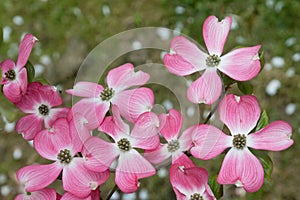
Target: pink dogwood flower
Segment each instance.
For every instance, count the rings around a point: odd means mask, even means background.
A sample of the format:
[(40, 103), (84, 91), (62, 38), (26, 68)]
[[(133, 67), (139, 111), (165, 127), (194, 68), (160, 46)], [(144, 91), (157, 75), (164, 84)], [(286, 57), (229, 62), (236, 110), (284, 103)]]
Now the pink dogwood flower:
[(69, 111), (69, 108), (52, 108), (58, 106), (62, 104), (62, 100), (58, 91), (52, 86), (47, 85), (43, 85), (38, 82), (31, 82), (28, 86), (26, 93), (20, 101), (15, 105), (25, 113), (29, 114), (20, 118), (16, 125), (16, 130), (18, 133), (22, 133), (23, 137), (27, 140), (31, 140), (35, 137), (38, 132), (42, 130), (43, 122), (45, 128), (50, 128), (55, 120), (61, 117), (65, 117)]
[(46, 188), (33, 192), (25, 192), (24, 194), (20, 194), (15, 197), (15, 200), (39, 200), (43, 199), (52, 200), (56, 200), (57, 198), (57, 194), (55, 190), (51, 188)]
[(195, 81), (190, 85), (187, 92), (187, 96), (190, 101), (197, 104), (198, 103), (212, 104), (220, 97), (222, 88), (222, 81), (218, 74), (218, 70), (235, 80), (242, 81), (246, 81), (255, 77), (260, 72), (260, 63), (258, 53), (261, 46), (260, 45), (236, 49), (222, 56), (224, 46), (231, 26), (232, 21), (231, 17), (227, 17), (219, 22), (215, 16), (210, 16), (205, 21), (203, 27), (203, 35), (206, 46), (208, 50), (208, 54), (201, 50), (193, 43), (181, 35), (176, 37), (171, 41), (171, 49), (170, 53), (166, 54), (164, 58), (164, 63), (169, 71), (174, 74), (180, 76), (185, 76), (200, 71), (204, 71), (204, 73)]
[(98, 190), (93, 190), (89, 196), (82, 198), (76, 196), (71, 193), (68, 192), (64, 193), (64, 194), (60, 200), (99, 200), (100, 198), (100, 191)]
[(100, 172), (106, 170), (111, 167), (111, 168), (115, 169), (115, 181), (122, 192), (129, 193), (136, 191), (139, 185), (138, 182), (139, 179), (151, 176), (155, 174), (157, 170), (134, 148), (147, 149), (156, 148), (159, 144), (159, 136), (157, 135), (159, 123), (158, 117), (154, 113), (148, 112), (141, 115), (130, 133), (129, 126), (122, 121), (118, 108), (113, 105), (113, 116), (106, 117), (99, 129), (99, 130), (108, 134), (115, 143), (108, 142), (96, 137), (91, 137), (85, 142), (84, 147), (83, 154), (87, 155), (85, 159), (87, 160), (86, 167), (91, 170)]
[(261, 111), (255, 96), (249, 95), (239, 97), (231, 94), (225, 97), (221, 102), (219, 106), (219, 112), (221, 121), (227, 126), (231, 133), (231, 135), (227, 135), (215, 127), (210, 125), (201, 125), (194, 131), (193, 138), (195, 145), (190, 151), (194, 157), (206, 160), (213, 158), (222, 153), (225, 149), (230, 148), (225, 157), (217, 179), (220, 184), (235, 184), (242, 187), (248, 192), (255, 192), (261, 187), (264, 181), (264, 170), (259, 160), (253, 155), (249, 149), (250, 148), (261, 150), (280, 151), (288, 148), (293, 144), (293, 140), (291, 139), (292, 129), (290, 125), (283, 121), (276, 121), (271, 123), (257, 132), (251, 133), (251, 132), (255, 127), (259, 119)]
[(74, 96), (85, 97), (75, 104), (72, 109), (72, 114), (81, 113), (86, 119), (86, 125), (90, 130), (94, 129), (100, 125), (110, 107), (110, 104), (117, 105), (120, 109), (121, 114), (129, 121), (135, 121), (138, 115), (151, 109), (153, 105), (153, 92), (147, 88), (140, 88), (129, 90), (126, 89), (135, 86), (139, 86), (145, 84), (150, 78), (149, 74), (139, 71), (135, 72), (133, 64), (127, 63), (119, 67), (113, 69), (109, 71), (106, 79), (107, 87), (104, 87), (96, 83), (86, 82), (80, 82), (76, 83), (73, 89), (66, 90), (66, 92)]
[(177, 159), (184, 156), (187, 163), (190, 159), (183, 153), (189, 150), (192, 146), (192, 135), (191, 137), (192, 132), (188, 129), (183, 132), (181, 136), (179, 136), (182, 125), (182, 117), (181, 113), (174, 109), (170, 109), (169, 114), (164, 114), (164, 113), (159, 116), (161, 129), (160, 132), (162, 136), (166, 139), (167, 143), (165, 144), (160, 144), (157, 149), (150, 150), (146, 150), (144, 154), (145, 158), (152, 163), (157, 164), (161, 163), (171, 157), (172, 159), (173, 164)]
[(73, 137), (73, 135), (70, 131), (69, 124), (65, 117), (56, 120), (54, 124), (53, 131), (48, 133), (47, 135), (40, 133), (36, 136), (36, 140), (34, 140), (34, 146), (37, 152), (43, 157), (54, 162), (50, 164), (41, 165), (37, 164), (24, 167), (17, 171), (17, 179), (26, 186), (26, 191), (31, 192), (43, 189), (52, 183), (59, 175), (62, 172), (63, 189), (81, 198), (89, 196), (91, 191), (95, 190), (109, 178), (109, 170), (100, 173), (88, 170), (85, 166), (85, 159), (81, 157), (76, 156), (78, 152), (82, 150), (82, 144), (79, 142), (77, 137)]
[(186, 162), (186, 160), (181, 158), (176, 160), (176, 162), (171, 165), (170, 170), (170, 181), (172, 185), (174, 191), (178, 200), (188, 200), (193, 199), (210, 200), (214, 200), (216, 199), (210, 188), (208, 184), (208, 175), (207, 171), (203, 168), (195, 166), (192, 162)]
[(3, 86), (3, 92), (7, 99), (14, 103), (15, 103), (21, 100), (23, 94), (24, 95), (25, 94), (27, 87), (28, 82), (27, 77), (27, 71), (25, 67), (24, 67), (27, 62), (31, 52), (34, 45), (38, 40), (38, 39), (31, 34), (26, 34), (22, 40), (19, 46), (19, 53), (16, 65), (12, 60), (6, 60), (0, 63), (0, 67), (2, 71), (2, 79), (1, 83)]

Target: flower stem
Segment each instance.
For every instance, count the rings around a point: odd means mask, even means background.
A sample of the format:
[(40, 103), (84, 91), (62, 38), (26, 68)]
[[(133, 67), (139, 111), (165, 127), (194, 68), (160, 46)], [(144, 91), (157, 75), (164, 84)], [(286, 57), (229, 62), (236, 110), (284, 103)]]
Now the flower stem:
[(115, 184), (114, 188), (112, 189), (106, 197), (105, 199), (108, 200), (111, 198), (115, 191), (119, 190), (118, 186)]

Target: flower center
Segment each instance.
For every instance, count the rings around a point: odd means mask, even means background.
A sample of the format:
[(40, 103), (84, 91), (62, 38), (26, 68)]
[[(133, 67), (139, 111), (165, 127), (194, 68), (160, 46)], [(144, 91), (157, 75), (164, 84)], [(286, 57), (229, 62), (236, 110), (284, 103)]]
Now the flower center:
[(57, 159), (63, 164), (67, 164), (70, 163), (72, 158), (70, 150), (66, 149), (62, 150), (59, 151), (61, 152), (57, 155)]
[(194, 194), (190, 196), (190, 200), (203, 200), (203, 197), (198, 193), (194, 193)]
[(131, 147), (130, 144), (129, 140), (125, 138), (123, 138), (117, 142), (119, 148), (123, 151), (129, 151)]
[(10, 81), (15, 80), (16, 76), (16, 74), (14, 70), (11, 69), (6, 72), (5, 73), (5, 77), (10, 80)]
[(168, 151), (172, 153), (179, 149), (180, 148), (180, 144), (179, 144), (178, 140), (170, 140), (172, 141), (168, 142), (168, 146), (167, 147)]
[(114, 91), (112, 88), (107, 87), (101, 92), (100, 96), (103, 101), (108, 101), (113, 97)]
[(206, 59), (206, 65), (209, 67), (215, 67), (219, 65), (217, 64), (219, 64), (221, 60), (220, 57), (214, 54), (213, 55), (209, 55)]
[(236, 134), (238, 135), (234, 135), (233, 142), (233, 146), (238, 149), (242, 150), (246, 145), (246, 136), (243, 134)]
[(47, 105), (41, 104), (38, 109), (40, 114), (45, 116), (49, 114), (49, 107)]

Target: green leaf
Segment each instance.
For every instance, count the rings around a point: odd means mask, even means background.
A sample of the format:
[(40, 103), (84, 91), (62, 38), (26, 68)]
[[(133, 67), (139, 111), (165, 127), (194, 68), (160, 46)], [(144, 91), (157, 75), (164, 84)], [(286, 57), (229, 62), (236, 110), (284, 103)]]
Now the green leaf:
[(239, 89), (242, 93), (246, 95), (254, 93), (253, 92), (253, 86), (250, 82), (246, 81), (247, 82), (238, 82), (238, 84), (237, 84)]
[(261, 113), (260, 117), (254, 132), (258, 131), (263, 128), (269, 124), (269, 118), (267, 114), (266, 110), (263, 110)]
[(222, 80), (223, 78), (223, 82), (225, 86), (225, 87), (231, 85), (235, 83), (236, 81), (231, 78), (228, 76), (224, 74), (223, 73)]
[(30, 61), (27, 61), (26, 65), (25, 66), (26, 70), (27, 68), (27, 73), (28, 83), (32, 82), (32, 81), (35, 76), (35, 70), (33, 66)]
[(3, 41), (3, 30), (1, 26), (0, 29), (0, 45)]
[(252, 148), (252, 151), (254, 154), (260, 161), (263, 167), (264, 171), (264, 177), (269, 181), (271, 180), (271, 176), (273, 169), (273, 163), (270, 157), (266, 151), (253, 150)]
[(223, 185), (219, 184), (217, 181), (217, 175), (213, 175), (215, 176), (210, 177), (208, 183), (210, 187), (216, 198), (216, 199), (220, 199), (223, 195)]
[(264, 56), (264, 52), (262, 51), (263, 52), (259, 52), (259, 58), (261, 66), (260, 72), (261, 71), (262, 71), (264, 67), (265, 61)]

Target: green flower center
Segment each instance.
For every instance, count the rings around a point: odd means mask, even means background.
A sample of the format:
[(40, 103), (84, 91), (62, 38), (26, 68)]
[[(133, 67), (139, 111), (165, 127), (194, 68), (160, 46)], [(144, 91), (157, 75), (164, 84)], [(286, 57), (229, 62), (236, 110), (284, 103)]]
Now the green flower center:
[(123, 151), (129, 151), (131, 147), (130, 144), (129, 140), (127, 138), (123, 138), (117, 142), (119, 148)]
[(190, 200), (203, 200), (203, 197), (198, 193), (194, 193), (194, 194), (190, 196)]
[(218, 66), (221, 60), (220, 57), (214, 54), (213, 55), (209, 55), (206, 59), (206, 65), (209, 67), (214, 67)]
[(168, 142), (168, 146), (167, 147), (168, 151), (172, 153), (176, 151), (180, 148), (180, 144), (179, 144), (178, 140), (170, 140), (172, 141)]
[(111, 88), (106, 87), (102, 92), (101, 91), (100, 97), (102, 100), (103, 101), (108, 101), (112, 98), (114, 94), (114, 90)]
[(236, 134), (238, 135), (234, 135), (233, 142), (233, 146), (238, 149), (242, 150), (246, 145), (246, 136), (243, 134)]
[(69, 164), (71, 162), (72, 158), (70, 150), (66, 149), (62, 150), (59, 151), (61, 152), (57, 155), (57, 159), (63, 164)]
[(41, 104), (38, 109), (40, 114), (45, 116), (49, 114), (49, 107), (47, 105), (43, 104)]
[(5, 77), (10, 80), (10, 81), (15, 80), (16, 76), (16, 74), (14, 70), (11, 69), (6, 72), (5, 73)]

